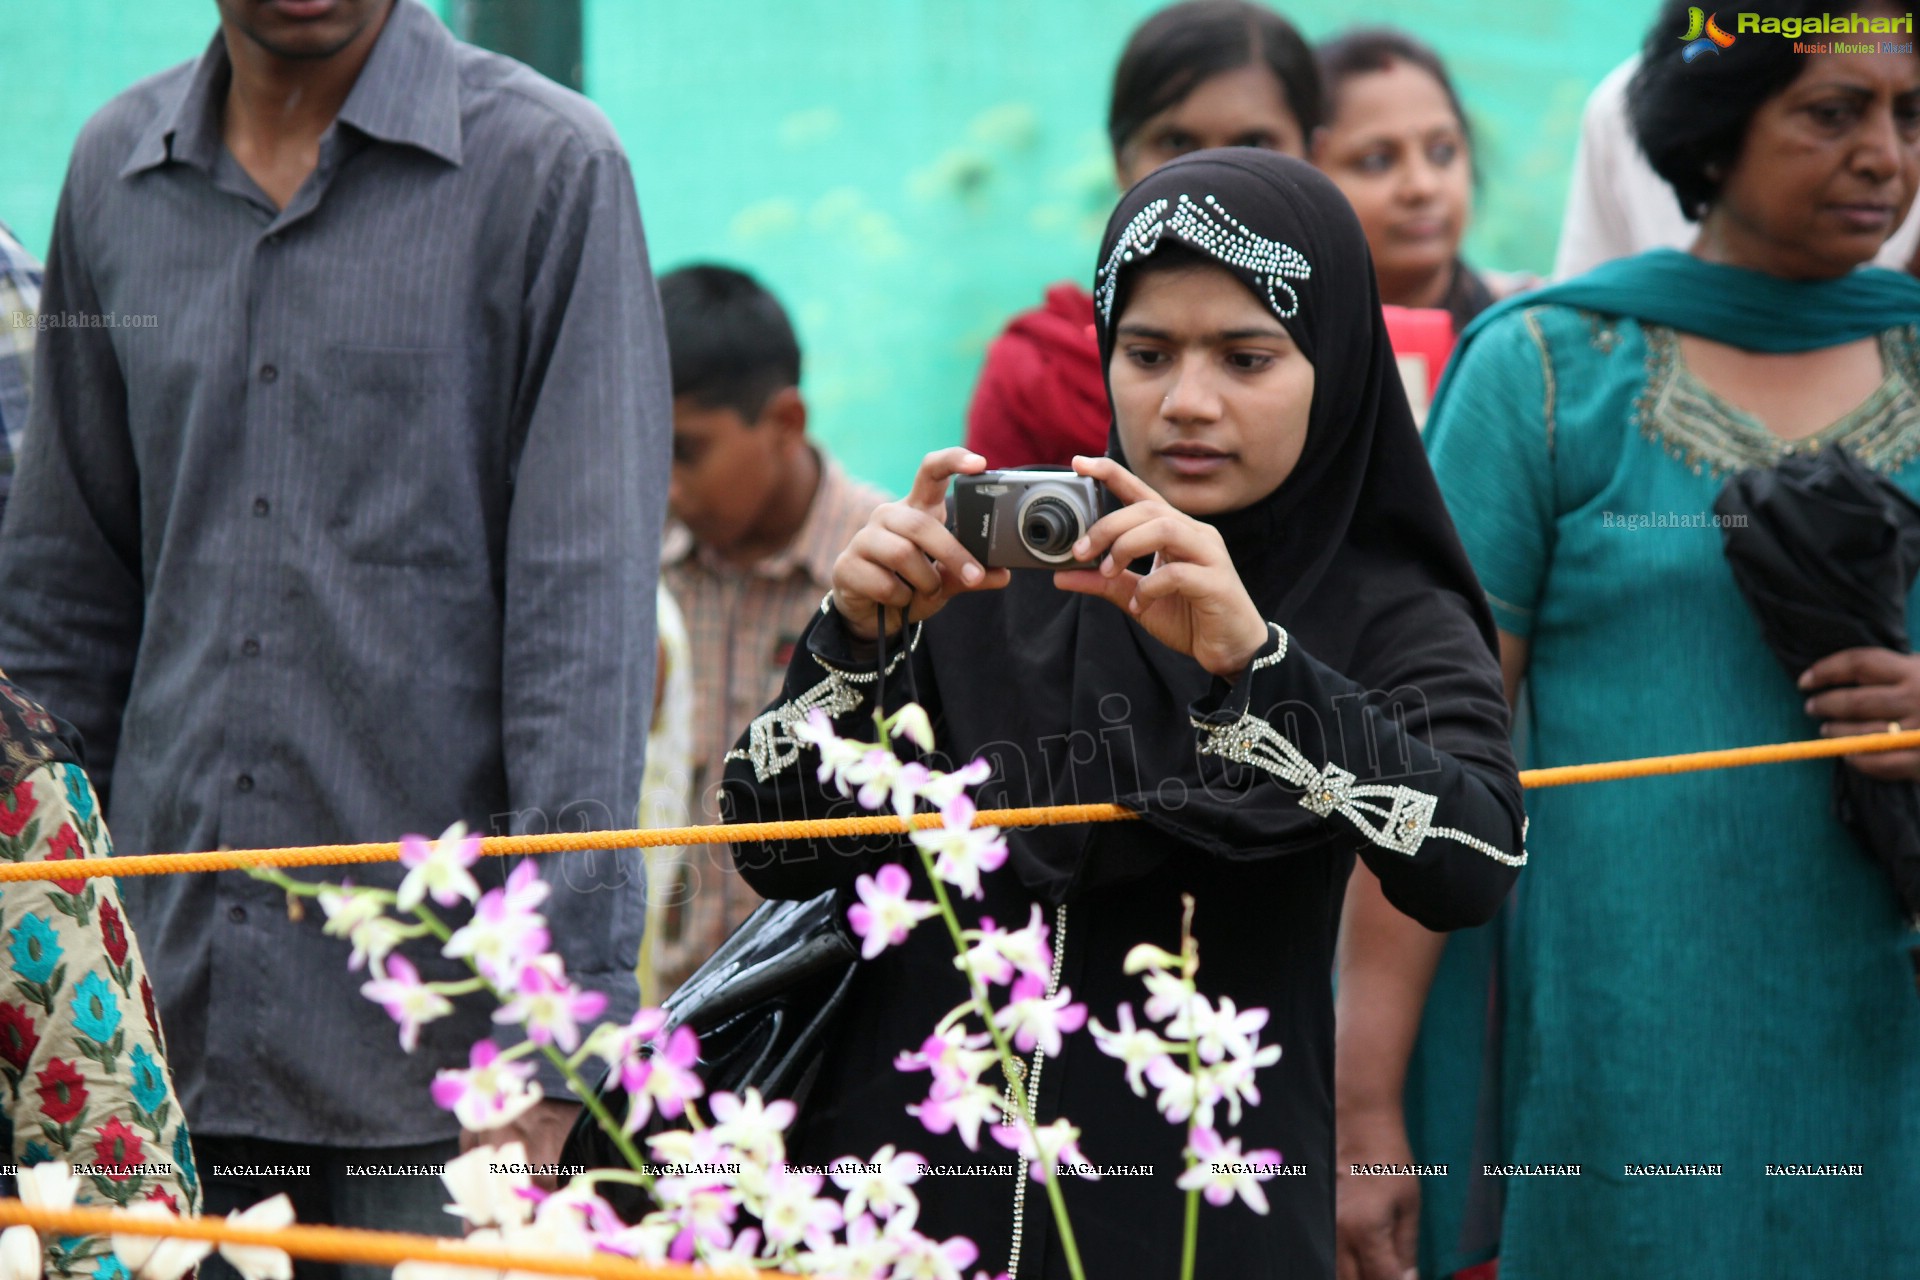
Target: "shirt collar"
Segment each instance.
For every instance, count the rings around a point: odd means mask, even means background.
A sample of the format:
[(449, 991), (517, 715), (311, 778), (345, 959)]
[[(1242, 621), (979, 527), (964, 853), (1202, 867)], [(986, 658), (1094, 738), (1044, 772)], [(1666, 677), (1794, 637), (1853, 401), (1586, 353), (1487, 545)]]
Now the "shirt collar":
[(816, 450), (820, 465), (820, 480), (806, 517), (792, 542), (780, 552), (763, 560), (756, 568), (773, 576), (784, 576), (800, 569), (822, 587), (831, 585), (834, 565), (846, 541), (844, 510), (848, 482), (838, 463)]
[(671, 520), (667, 526), (663, 536), (661, 556), (662, 562), (668, 564), (677, 564), (687, 559), (693, 552), (695, 545), (691, 532), (677, 520)]
[[(457, 165), (463, 160), (456, 42), (438, 19), (415, 0), (397, 0), (337, 118), (376, 140), (416, 146)], [(210, 172), (222, 146), (221, 111), (232, 72), (223, 34), (217, 31), (187, 78), (163, 104), (136, 144), (120, 174), (124, 178), (174, 159)]]
[(398, 0), (338, 118), (373, 138), (392, 143), (413, 145), (458, 166), (463, 158), (456, 41), (437, 17), (414, 0)]
[(210, 172), (223, 144), (220, 134), (220, 103), (226, 92), (231, 70), (222, 33), (217, 30), (208, 46), (196, 62), (189, 77), (173, 87), (170, 102), (165, 100), (140, 138), (119, 175), (124, 178), (175, 159)]
[(801, 571), (822, 588), (831, 585), (834, 564), (847, 538), (844, 515), (849, 483), (838, 463), (816, 450), (820, 465), (820, 482), (801, 526), (787, 546), (744, 569), (730, 565), (697, 543), (689, 530), (677, 521), (669, 524), (662, 545), (662, 562), (677, 564), (691, 559), (717, 574), (744, 574), (781, 580)]

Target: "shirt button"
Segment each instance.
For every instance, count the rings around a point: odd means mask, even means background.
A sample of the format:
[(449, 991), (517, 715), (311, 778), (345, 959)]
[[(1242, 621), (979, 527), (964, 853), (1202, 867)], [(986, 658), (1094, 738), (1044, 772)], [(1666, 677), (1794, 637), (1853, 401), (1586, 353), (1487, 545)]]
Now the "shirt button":
[(270, 363), (262, 365), (259, 371), (260, 380), (265, 383), (272, 383), (277, 379), (278, 371), (276, 366)]
[(283, 238), (281, 233), (272, 233), (265, 238), (269, 245), (279, 245)]
[(241, 647), (244, 655), (250, 657), (258, 656), (262, 646), (257, 638), (247, 637), (243, 642)]
[(264, 497), (256, 497), (252, 505), (253, 513), (260, 518), (267, 515), (271, 509), (269, 501)]
[(245, 908), (239, 905), (236, 905), (229, 908), (228, 917), (233, 923), (241, 923), (245, 922), (247, 915)]
[(254, 788), (254, 780), (250, 774), (243, 773), (237, 777), (235, 785), (238, 790), (244, 793), (249, 792)]

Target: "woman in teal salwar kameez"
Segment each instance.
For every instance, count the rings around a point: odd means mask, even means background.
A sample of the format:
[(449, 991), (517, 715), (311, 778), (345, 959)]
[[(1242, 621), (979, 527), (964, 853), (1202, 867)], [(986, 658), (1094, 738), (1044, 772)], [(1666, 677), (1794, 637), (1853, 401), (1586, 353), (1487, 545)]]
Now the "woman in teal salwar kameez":
[[(1802, 689), (1778, 667), (1728, 569), (1712, 509), (1730, 473), (1836, 444), (1920, 498), (1920, 282), (1861, 269), (1905, 212), (1920, 178), (1920, 64), (1911, 52), (1798, 57), (1744, 38), (1711, 65), (1683, 65), (1669, 3), (1650, 38), (1634, 110), (1643, 146), (1703, 226), (1692, 253), (1647, 253), (1492, 311), (1465, 337), (1427, 428), (1431, 460), (1499, 624), (1511, 695), (1523, 680), (1531, 765), (1558, 765), (1920, 725), (1920, 658), (1868, 650)], [(1478, 937), (1458, 937), (1431, 991), (1406, 1093), (1407, 1152), (1450, 1169), (1425, 1187), (1420, 1273), (1441, 1276), (1498, 1252), (1501, 1279), (1920, 1275), (1920, 1024), (1905, 922), (1885, 875), (1833, 819), (1827, 761), (1531, 791), (1532, 861), (1503, 920)], [(1390, 1150), (1400, 1117), (1370, 1084), (1396, 1085), (1412, 1023), (1387, 1028), (1366, 961), (1422, 986), (1440, 949), (1385, 917), (1360, 886), (1347, 922), (1361, 982), (1343, 972), (1342, 1161)], [(1384, 1275), (1412, 1198), (1365, 1186), (1341, 1211), (1342, 1247), (1357, 1277)], [(1854, 759), (1880, 777), (1920, 778), (1914, 752)], [(1714, 150), (1711, 117), (1738, 111), (1738, 128)], [(1486, 1179), (1482, 1165), (1519, 1166), (1516, 1176)], [(1907, 611), (1920, 635), (1920, 592)]]

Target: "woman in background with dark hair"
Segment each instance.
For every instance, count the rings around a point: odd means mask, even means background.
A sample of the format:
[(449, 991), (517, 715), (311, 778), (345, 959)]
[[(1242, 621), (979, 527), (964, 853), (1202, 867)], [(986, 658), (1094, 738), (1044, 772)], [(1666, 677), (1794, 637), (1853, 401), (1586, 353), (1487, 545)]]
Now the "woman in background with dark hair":
[(1476, 177), (1470, 125), (1447, 72), (1433, 49), (1403, 32), (1387, 28), (1354, 30), (1319, 46), (1318, 57), (1328, 102), (1328, 119), (1312, 139), (1312, 157), (1349, 199), (1366, 231), (1390, 335), (1417, 423), (1424, 424), (1427, 408), (1459, 332), (1494, 301), (1539, 283), (1533, 276), (1474, 271), (1461, 259), (1460, 248), (1470, 219)]
[[(1311, 49), (1290, 22), (1269, 8), (1239, 0), (1191, 0), (1156, 12), (1133, 31), (1116, 69), (1108, 115), (1108, 132), (1121, 191), (1159, 167), (1187, 152), (1226, 146), (1252, 146), (1304, 158), (1308, 141), (1322, 119), (1322, 90)], [(965, 444), (995, 467), (1048, 463), (1066, 465), (1075, 454), (1099, 454), (1105, 447), (1110, 416), (1094, 331), (1094, 299), (1078, 282), (1062, 282), (1049, 288), (1043, 306), (1016, 317), (990, 346), (969, 410)]]
[(1312, 143), (1312, 160), (1335, 181), (1356, 211), (1367, 235), (1383, 305), (1446, 310), (1458, 331), (1498, 299), (1535, 282), (1530, 277), (1474, 272), (1459, 256), (1471, 214), (1475, 179), (1472, 133), (1458, 95), (1439, 57), (1427, 45), (1396, 29), (1374, 28), (1351, 31), (1319, 46), (1317, 53), (1328, 104), (1327, 119)]
[[(1456, 939), (1431, 1000), (1425, 1000), (1442, 941), (1356, 891), (1343, 953), (1337, 1057), (1340, 1161), (1454, 1161), (1453, 1170), (1511, 1167), (1526, 1175), (1426, 1200), (1414, 1179), (1346, 1179), (1339, 1208), (1343, 1276), (1399, 1280), (1412, 1264), (1412, 1220), (1421, 1217), (1421, 1274), (1441, 1275), (1499, 1252), (1501, 1279), (1913, 1275), (1920, 1246), (1920, 1022), (1897, 897), (1832, 813), (1830, 765), (1811, 762), (1532, 793), (1530, 842), (1540, 855), (1494, 937)], [(1433, 465), (1498, 622), (1509, 699), (1526, 687), (1534, 765), (1550, 765), (1866, 732), (1920, 723), (1920, 656), (1880, 648), (1825, 657), (1797, 680), (1782, 673), (1728, 567), (1710, 513), (1729, 474), (1835, 444), (1909, 493), (1920, 496), (1920, 283), (1868, 264), (1911, 207), (1920, 178), (1920, 61), (1905, 34), (1869, 53), (1796, 53), (1793, 39), (1752, 33), (1684, 60), (1688, 5), (1668, 0), (1649, 33), (1628, 101), (1640, 145), (1700, 229), (1691, 251), (1653, 250), (1492, 310), (1467, 332), (1426, 434)], [(1499, 1082), (1471, 1160), (1432, 1126), (1458, 1117), (1482, 1080)], [(1853, 757), (1871, 777), (1920, 781), (1920, 752)], [(1501, 952), (1496, 1001), (1454, 966), (1488, 944)], [(1761, 12), (1802, 19), (1851, 7), (1801, 0)], [(1498, 1069), (1477, 1069), (1491, 1007)], [(1920, 628), (1920, 592), (1908, 596), (1909, 625)], [(1862, 17), (1906, 16), (1873, 2)]]

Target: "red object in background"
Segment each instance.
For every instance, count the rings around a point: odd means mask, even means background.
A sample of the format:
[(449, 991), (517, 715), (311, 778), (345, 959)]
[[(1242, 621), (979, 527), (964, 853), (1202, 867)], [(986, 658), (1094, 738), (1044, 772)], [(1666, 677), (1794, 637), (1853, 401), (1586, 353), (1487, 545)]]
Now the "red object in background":
[(1426, 359), (1428, 378), (1427, 391), (1429, 400), (1454, 346), (1456, 337), (1450, 312), (1436, 308), (1412, 308), (1384, 305), (1382, 309), (1391, 346), (1397, 356), (1420, 356)]
[[(1095, 334), (1093, 298), (1074, 283), (1060, 283), (1047, 290), (1045, 305), (1017, 316), (990, 346), (969, 408), (966, 444), (998, 468), (1044, 463), (1067, 465), (1074, 454), (1104, 454), (1111, 417)], [(1399, 362), (1416, 423), (1424, 424), (1427, 408), (1456, 340), (1451, 317), (1445, 310), (1383, 306), (1390, 344)]]
[(989, 348), (968, 414), (966, 446), (986, 457), (990, 467), (1000, 468), (1039, 464), (1068, 465), (1075, 454), (1104, 455), (1111, 416), (1094, 327), (1094, 299), (1075, 283), (1060, 283), (1048, 289), (1044, 306), (1017, 316)]
[(1452, 1280), (1497, 1280), (1498, 1270), (1498, 1260), (1497, 1259), (1454, 1273)]

